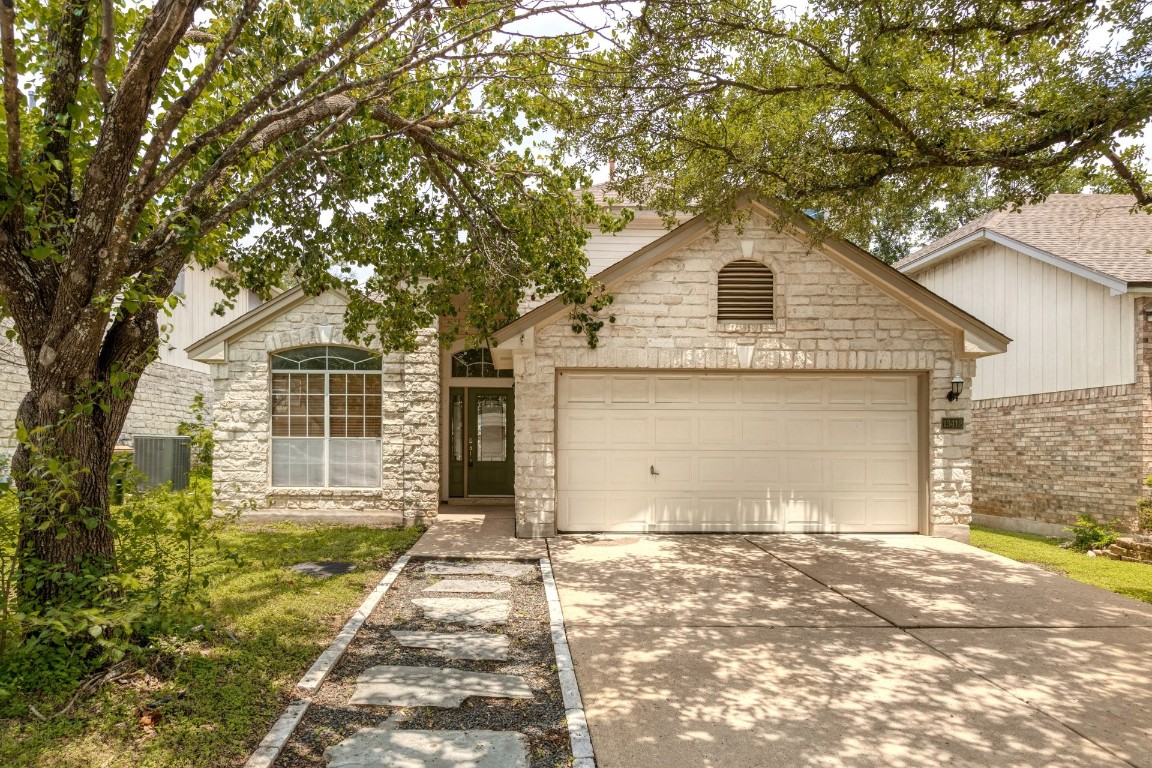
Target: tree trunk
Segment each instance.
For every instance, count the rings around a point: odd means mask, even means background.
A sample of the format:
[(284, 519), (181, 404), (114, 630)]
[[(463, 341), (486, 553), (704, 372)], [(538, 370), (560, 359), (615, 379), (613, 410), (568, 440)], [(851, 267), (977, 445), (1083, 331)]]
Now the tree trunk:
[[(51, 406), (44, 407), (57, 398), (30, 392), (20, 406), (19, 419), (30, 432), (28, 441), (19, 445), (11, 466), (20, 493), (21, 521), (19, 548), (22, 562), (19, 602), (22, 609), (35, 609), (63, 603), (95, 588), (87, 578), (78, 580), (74, 576), (99, 577), (116, 572), (114, 538), (110, 527), (108, 475), (116, 439), (87, 416), (80, 416), (60, 424), (59, 416), (53, 417)], [(86, 601), (97, 595), (84, 594)]]

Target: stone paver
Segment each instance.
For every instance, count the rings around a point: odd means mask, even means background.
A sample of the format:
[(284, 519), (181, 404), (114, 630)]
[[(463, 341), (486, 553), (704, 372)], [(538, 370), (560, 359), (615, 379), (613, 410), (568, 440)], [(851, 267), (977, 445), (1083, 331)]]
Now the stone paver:
[(497, 698), (532, 698), (533, 694), (524, 679), (518, 676), (426, 667), (398, 666), (372, 666), (358, 676), (355, 691), (349, 703), (356, 705), (456, 707), (466, 699), (473, 696)]
[(424, 589), (423, 592), (440, 593), (464, 593), (501, 594), (509, 592), (511, 588), (510, 584), (502, 582), (468, 579), (446, 579)]
[(436, 650), (448, 658), (463, 660), (486, 660), (503, 661), (509, 659), (510, 640), (505, 636), (480, 632), (444, 633), (393, 630), (392, 634), (402, 646)]
[(343, 741), (324, 750), (329, 768), (528, 768), (527, 748), (524, 737), (519, 733), (492, 731), (442, 731), (398, 730), (385, 727), (362, 729)]
[(452, 576), (491, 576), (507, 578), (516, 578), (526, 575), (534, 569), (531, 564), (508, 562), (482, 562), (464, 563), (430, 562), (424, 565), (424, 574), (429, 575)]
[(411, 601), (423, 610), (426, 618), (434, 621), (472, 626), (481, 626), (506, 623), (510, 609), (509, 602), (505, 600), (470, 598), (420, 598)]

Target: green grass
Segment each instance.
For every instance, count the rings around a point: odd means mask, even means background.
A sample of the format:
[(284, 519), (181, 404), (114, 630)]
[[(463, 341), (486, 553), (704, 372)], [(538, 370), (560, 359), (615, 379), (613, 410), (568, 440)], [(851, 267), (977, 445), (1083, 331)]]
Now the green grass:
[(1074, 580), (1144, 601), (1152, 603), (1152, 565), (1148, 564), (1113, 560), (1102, 557), (1092, 557), (1060, 547), (1062, 540), (1021, 533), (971, 526), (971, 544), (1017, 561), (1037, 564), (1047, 570), (1058, 572)]
[[(218, 574), (210, 589), (212, 623), (192, 639), (157, 642), (146, 652), (142, 673), (107, 685), (77, 703), (70, 712), (45, 723), (28, 714), (17, 719), (0, 720), (0, 764), (9, 768), (51, 766), (55, 768), (188, 767), (240, 766), (288, 701), (294, 685), (396, 558), (416, 541), (421, 531), (280, 524), (258, 530), (231, 525), (221, 533), (222, 544), (239, 552), (246, 564)], [(360, 565), (354, 573), (322, 580), (293, 573), (284, 566), (311, 560), (351, 561)], [(175, 697), (153, 730), (140, 726), (141, 706), (166, 696)], [(46, 716), (61, 708), (59, 699), (31, 699)]]

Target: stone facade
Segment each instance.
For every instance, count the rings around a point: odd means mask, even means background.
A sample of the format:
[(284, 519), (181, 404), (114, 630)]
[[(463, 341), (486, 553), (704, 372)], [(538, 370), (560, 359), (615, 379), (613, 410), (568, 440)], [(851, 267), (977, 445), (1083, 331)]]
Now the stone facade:
[(1152, 298), (1137, 298), (1133, 320), (1136, 324), (1136, 381), (1132, 384), (974, 401), (973, 510), (978, 523), (1057, 536), (1081, 514), (1088, 514), (1102, 522), (1110, 520), (1132, 521), (1137, 503), (1146, 493), (1143, 480), (1152, 474), (1152, 333), (1143, 311), (1152, 308)]
[[(130, 446), (136, 435), (176, 435), (178, 424), (191, 418), (191, 406), (196, 394), (203, 394), (210, 410), (212, 395), (211, 380), (208, 374), (157, 361), (149, 366), (138, 383), (137, 391), (119, 440), (121, 444)], [(13, 435), (17, 411), (29, 387), (26, 369), (17, 346), (0, 342), (0, 399), (0, 454), (9, 454), (15, 450), (16, 442)]]
[[(564, 319), (536, 329), (533, 349), (517, 352), (514, 362), (516, 395), (516, 516), (519, 535), (550, 535), (555, 529), (556, 495), (555, 447), (556, 371), (562, 368), (739, 370), (738, 345), (753, 344), (754, 351), (748, 371), (861, 371), (921, 373), (927, 378), (929, 410), (930, 518), (934, 525), (963, 525), (969, 521), (971, 505), (971, 431), (941, 431), (941, 416), (971, 418), (968, 390), (954, 403), (946, 400), (951, 378), (959, 371), (969, 382), (974, 372), (974, 360), (957, 358), (957, 342), (951, 332), (931, 323), (811, 247), (768, 226), (760, 216), (753, 216), (740, 234), (730, 227), (700, 238), (613, 288), (615, 324), (603, 327), (598, 348), (590, 349), (584, 336), (573, 332)], [(754, 256), (776, 271), (777, 322), (769, 325), (718, 329), (714, 316), (717, 271), (725, 264), (744, 257), (740, 241), (754, 241)]]
[(439, 349), (430, 332), (417, 353), (390, 353), (383, 358), (383, 424), (381, 485), (380, 489), (298, 488), (272, 488), (270, 482), (269, 356), (272, 352), (295, 347), (325, 344), (355, 346), (343, 337), (345, 299), (331, 293), (311, 298), (227, 343), (227, 363), (212, 364), (216, 446), (214, 461), (216, 505), (223, 510), (343, 511), (407, 522), (436, 516), (439, 500)]

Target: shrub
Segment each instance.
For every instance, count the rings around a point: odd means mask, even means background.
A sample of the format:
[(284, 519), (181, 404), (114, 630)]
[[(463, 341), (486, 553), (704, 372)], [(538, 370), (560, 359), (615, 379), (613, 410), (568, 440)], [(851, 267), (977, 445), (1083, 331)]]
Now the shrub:
[(1078, 515), (1076, 523), (1067, 529), (1073, 533), (1073, 539), (1070, 545), (1071, 549), (1082, 552), (1107, 548), (1119, 537), (1115, 522), (1098, 523), (1090, 515)]
[[(21, 515), (19, 491), (8, 486), (0, 496), (0, 712), (8, 708), (10, 695), (23, 691), (50, 691), (67, 689), (89, 673), (135, 652), (152, 638), (181, 633), (204, 620), (209, 569), (222, 561), (237, 562), (237, 556), (221, 547), (216, 535), (220, 521), (212, 518), (210, 480), (197, 476), (187, 490), (175, 493), (166, 486), (128, 497), (124, 504), (111, 508), (111, 526), (116, 541), (117, 569), (111, 573), (82, 570), (74, 575), (51, 572), (42, 564), (16, 558)], [(16, 603), (16, 586), (26, 579), (56, 579), (65, 585), (68, 598), (52, 605), (20, 611)]]
[(215, 441), (213, 434), (213, 426), (207, 416), (207, 407), (202, 393), (197, 393), (190, 408), (191, 419), (180, 423), (177, 428), (177, 434), (191, 438), (192, 469), (200, 470), (202, 474), (212, 466)]

